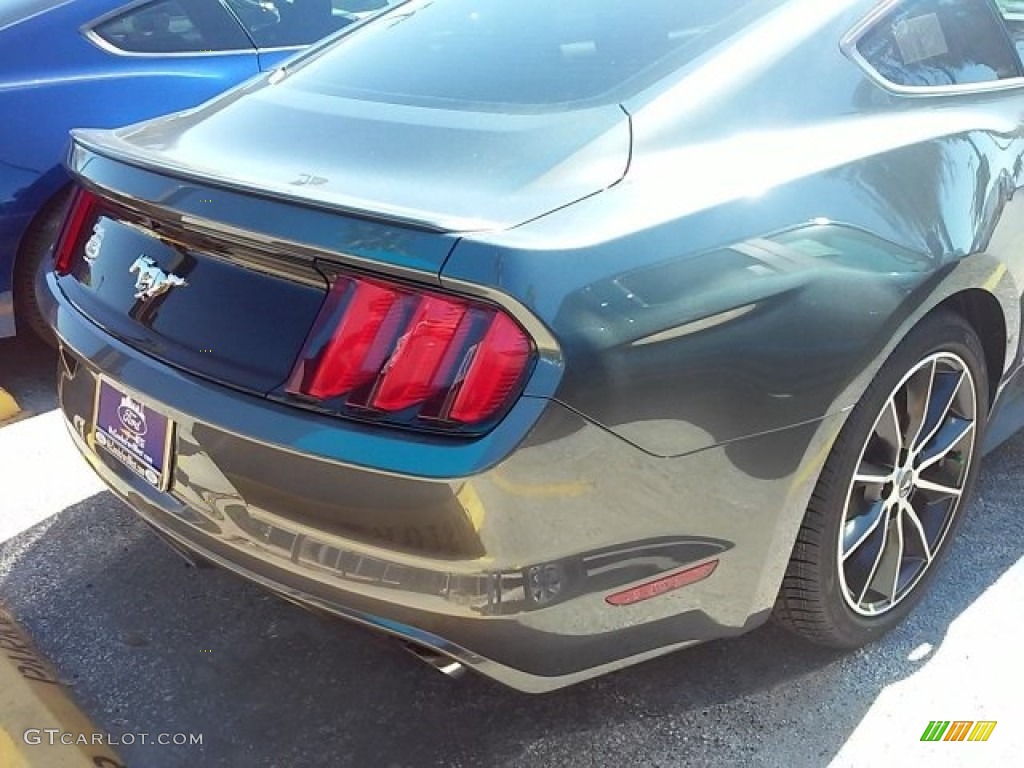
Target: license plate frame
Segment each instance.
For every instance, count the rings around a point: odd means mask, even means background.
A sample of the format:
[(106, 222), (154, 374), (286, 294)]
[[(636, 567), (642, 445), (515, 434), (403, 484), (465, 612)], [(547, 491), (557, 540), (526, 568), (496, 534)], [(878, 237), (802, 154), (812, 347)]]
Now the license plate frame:
[(102, 376), (97, 379), (92, 426), (92, 443), (158, 491), (165, 492), (169, 486), (174, 428), (173, 420), (112, 380)]

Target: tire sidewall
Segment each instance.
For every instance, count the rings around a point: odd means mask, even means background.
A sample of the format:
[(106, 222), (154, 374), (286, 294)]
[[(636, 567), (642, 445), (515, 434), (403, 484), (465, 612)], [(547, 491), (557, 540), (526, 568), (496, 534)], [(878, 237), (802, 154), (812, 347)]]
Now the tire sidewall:
[(59, 234), (67, 209), (70, 198), (70, 189), (66, 188), (59, 192), (44, 205), (37, 217), (23, 236), (13, 274), (16, 312), (20, 323), (29, 327), (38, 337), (51, 346), (57, 346), (56, 336), (46, 322), (39, 305), (39, 293), (42, 273), (49, 269), (46, 259)]

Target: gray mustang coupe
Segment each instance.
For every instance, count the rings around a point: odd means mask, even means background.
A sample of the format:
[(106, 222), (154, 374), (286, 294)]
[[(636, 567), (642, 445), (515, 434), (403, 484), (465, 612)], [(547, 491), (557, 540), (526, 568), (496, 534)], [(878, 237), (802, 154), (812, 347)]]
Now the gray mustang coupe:
[(1024, 416), (1021, 333), (1024, 280), (1024, 71), (1017, 47), (1019, 13), (989, 0), (411, 0), (347, 30), (273, 71), (193, 110), (113, 131), (76, 131), (67, 163), (78, 184), (47, 278), (48, 316), (61, 342), (60, 398), (73, 441), (107, 484), (183, 555), (229, 568), (290, 599), (392, 635), (446, 673), (470, 668), (521, 690), (543, 692), (709, 639), (746, 632), (772, 617), (812, 642), (853, 649), (891, 630), (919, 603), (960, 529), (982, 454), (1010, 435)]

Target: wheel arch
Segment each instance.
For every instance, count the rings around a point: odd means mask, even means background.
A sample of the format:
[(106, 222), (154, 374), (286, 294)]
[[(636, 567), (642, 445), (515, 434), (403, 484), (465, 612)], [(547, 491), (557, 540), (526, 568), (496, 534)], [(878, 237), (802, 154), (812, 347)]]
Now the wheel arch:
[(57, 207), (66, 200), (71, 190), (72, 182), (65, 178), (61, 183), (53, 188), (41, 202), (22, 232), (12, 263), (12, 274), (17, 272), (19, 265), (25, 257), (28, 244), (29, 235), (36, 230)]
[[(878, 370), (913, 331), (928, 318), (942, 312), (952, 311), (964, 318), (977, 334), (982, 345), (989, 382), (989, 413), (993, 409), (999, 386), (1013, 354), (1010, 343), (1013, 338), (1013, 306), (1009, 306), (987, 287), (958, 281), (958, 285), (948, 287), (946, 295), (932, 293), (932, 302), (919, 303), (903, 317), (896, 332), (890, 327), (886, 332), (889, 337), (884, 349), (874, 357), (874, 365), (864, 367), (864, 374), (837, 402), (838, 408), (822, 420), (801, 461), (800, 468), (796, 476), (800, 482), (794, 481), (785, 531), (782, 536), (786, 543), (779, 550), (791, 553), (796, 545), (799, 529), (812, 494), (817, 486), (822, 468), (852, 411), (874, 378)], [(782, 585), (785, 566), (789, 559), (788, 554), (786, 558), (776, 558), (765, 571), (762, 594), (776, 597)], [(1016, 287), (1007, 295), (1016, 294)]]
[(946, 309), (951, 309), (965, 319), (978, 335), (984, 352), (988, 378), (990, 411), (994, 404), (999, 385), (1005, 370), (1007, 361), (1008, 331), (1003, 309), (998, 299), (991, 293), (982, 288), (972, 288), (954, 294), (936, 306), (929, 314)]
[[(44, 229), (48, 220), (63, 210), (69, 199), (72, 186), (70, 180), (65, 177), (62, 182), (56, 185), (38, 207), (21, 234), (11, 265), (11, 281), (15, 311), (15, 322), (19, 334), (32, 329), (34, 324), (30, 317), (27, 302), (34, 301), (31, 288), (26, 288), (27, 282), (34, 276), (24, 274), (34, 252), (42, 245), (41, 238), (45, 238)], [(59, 233), (59, 227), (55, 227), (55, 233)]]

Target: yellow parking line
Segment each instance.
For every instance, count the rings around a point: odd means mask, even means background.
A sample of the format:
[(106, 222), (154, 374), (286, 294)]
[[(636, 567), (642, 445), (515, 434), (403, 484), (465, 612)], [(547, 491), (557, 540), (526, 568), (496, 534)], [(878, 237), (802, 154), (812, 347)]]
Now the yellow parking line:
[(20, 413), (20, 409), (17, 403), (11, 395), (4, 389), (0, 387), (0, 423), (12, 419)]
[(466, 482), (457, 494), (456, 498), (465, 511), (475, 531), (478, 533), (482, 530), (484, 519), (486, 515), (484, 506), (480, 498), (471, 482)]
[(994, 291), (1001, 281), (1007, 271), (1007, 266), (1004, 264), (1000, 264), (988, 279), (983, 286), (984, 289), (990, 292)]
[(0, 728), (0, 764), (6, 768), (30, 768), (18, 750), (15, 742), (6, 731)]
[(124, 768), (124, 764), (105, 742), (109, 741), (108, 735), (93, 725), (72, 700), (68, 691), (59, 681), (52, 667), (35, 649), (29, 637), (4, 608), (0, 606), (0, 765), (4, 768)]
[(594, 491), (594, 484), (590, 482), (546, 483), (534, 484), (518, 483), (507, 478), (495, 469), (491, 474), (491, 479), (496, 486), (507, 493), (524, 498), (533, 499), (573, 498), (589, 494)]

